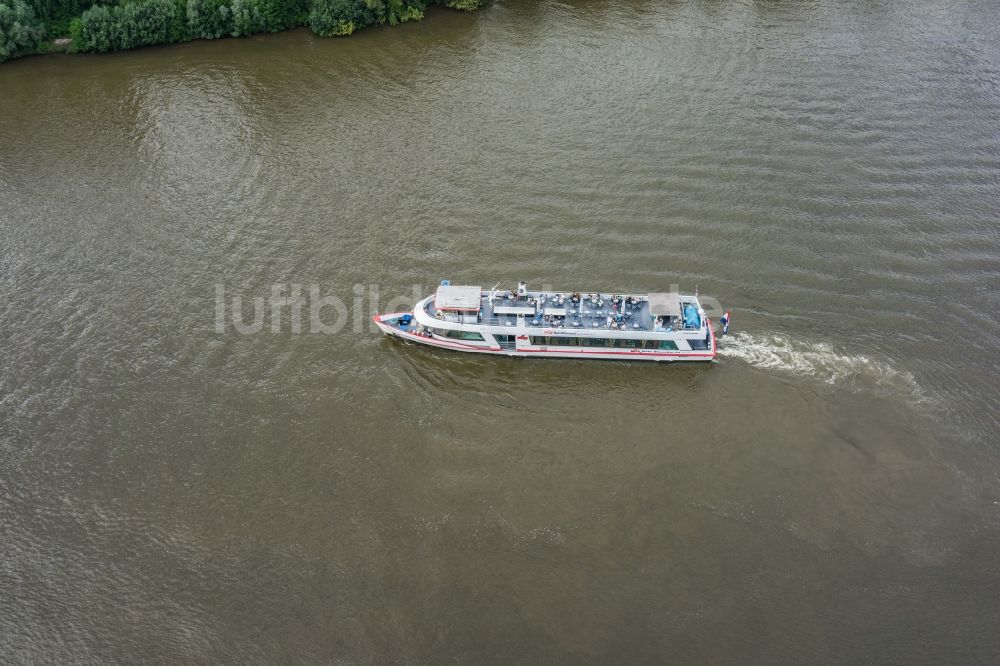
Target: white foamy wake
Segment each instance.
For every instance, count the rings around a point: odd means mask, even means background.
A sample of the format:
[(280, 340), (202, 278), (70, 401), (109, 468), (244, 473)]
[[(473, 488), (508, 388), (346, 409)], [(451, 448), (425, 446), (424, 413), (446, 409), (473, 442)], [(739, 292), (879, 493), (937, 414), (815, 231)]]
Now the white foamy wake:
[(767, 333), (756, 335), (743, 331), (719, 339), (718, 356), (740, 359), (756, 367), (790, 375), (811, 377), (831, 385), (856, 391), (875, 390), (879, 392), (889, 393), (915, 401), (924, 401), (923, 391), (911, 373), (894, 368), (888, 361), (878, 360), (859, 354), (849, 354), (829, 343), (795, 340), (783, 334)]

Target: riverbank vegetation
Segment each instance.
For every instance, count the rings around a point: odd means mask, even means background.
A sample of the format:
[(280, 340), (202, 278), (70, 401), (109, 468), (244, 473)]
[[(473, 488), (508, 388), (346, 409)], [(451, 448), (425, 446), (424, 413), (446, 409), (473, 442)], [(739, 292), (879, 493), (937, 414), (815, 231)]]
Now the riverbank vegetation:
[(427, 5), (436, 4), (467, 11), (481, 7), (487, 0), (0, 0), (0, 62), (18, 56), (49, 51), (54, 43), (72, 52), (103, 52), (124, 50), (150, 45), (281, 31), (305, 25), (320, 36), (348, 35), (361, 28), (379, 24), (396, 24), (422, 18)]

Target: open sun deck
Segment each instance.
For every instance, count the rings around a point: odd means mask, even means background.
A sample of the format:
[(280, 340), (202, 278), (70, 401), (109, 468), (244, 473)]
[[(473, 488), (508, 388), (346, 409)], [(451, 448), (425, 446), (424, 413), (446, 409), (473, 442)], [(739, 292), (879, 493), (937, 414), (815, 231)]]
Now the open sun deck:
[[(701, 326), (696, 316), (684, 321), (684, 303), (696, 308), (696, 297), (661, 293), (636, 295), (621, 293), (542, 292), (528, 291), (521, 293), (510, 291), (483, 292), (479, 287), (451, 287), (443, 285), (432, 300), (426, 302), (424, 309), (428, 315), (440, 320), (474, 324), (514, 327), (624, 331), (669, 331), (696, 330)], [(473, 303), (469, 295), (473, 289), (480, 293)], [(464, 298), (460, 299), (453, 293), (458, 290), (464, 290)]]

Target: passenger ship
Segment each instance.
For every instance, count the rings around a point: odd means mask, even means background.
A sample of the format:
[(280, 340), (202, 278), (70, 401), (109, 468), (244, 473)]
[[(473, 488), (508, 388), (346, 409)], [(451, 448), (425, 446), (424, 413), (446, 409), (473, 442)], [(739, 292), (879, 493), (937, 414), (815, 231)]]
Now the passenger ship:
[(645, 361), (711, 361), (717, 355), (715, 334), (697, 296), (674, 293), (598, 293), (529, 291), (522, 281), (516, 291), (452, 285), (445, 279), (433, 295), (422, 300), (409, 312), (374, 315), (374, 321), (385, 334), (408, 341), (451, 350), (509, 356), (638, 360)]

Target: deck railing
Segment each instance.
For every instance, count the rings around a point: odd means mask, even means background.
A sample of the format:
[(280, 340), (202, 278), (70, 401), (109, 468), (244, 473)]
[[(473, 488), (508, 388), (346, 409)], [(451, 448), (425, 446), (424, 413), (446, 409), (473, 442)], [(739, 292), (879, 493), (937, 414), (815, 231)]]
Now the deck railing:
[[(703, 323), (697, 326), (676, 326), (669, 331), (664, 328), (648, 328), (645, 321), (640, 329), (633, 329), (632, 324), (636, 319), (627, 320), (625, 330), (608, 327), (603, 318), (598, 318), (599, 326), (593, 327), (593, 318), (589, 317), (582, 318), (574, 317), (571, 313), (557, 328), (564, 330), (606, 330), (624, 332), (631, 331), (635, 332), (696, 332), (702, 329)], [(507, 326), (516, 326), (519, 317), (515, 315), (495, 316), (483, 317), (474, 322), (478, 325)], [(531, 317), (523, 316), (524, 322), (532, 328), (552, 327), (552, 322), (541, 322), (534, 326), (530, 324), (535, 320)], [(453, 318), (434, 318), (440, 321), (447, 321), (451, 323), (463, 323)], [(574, 326), (573, 321), (581, 321), (581, 326)], [(433, 317), (434, 313), (428, 313)]]

